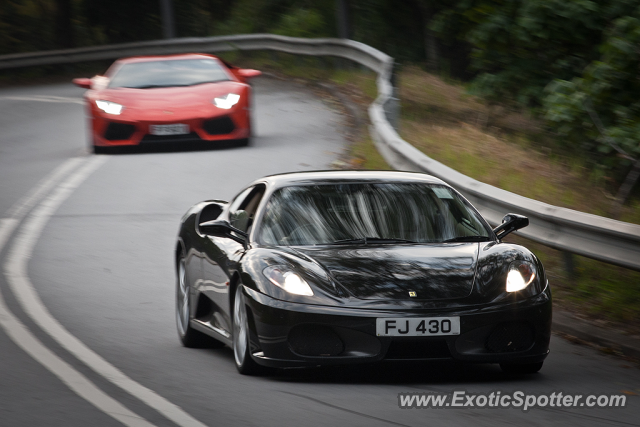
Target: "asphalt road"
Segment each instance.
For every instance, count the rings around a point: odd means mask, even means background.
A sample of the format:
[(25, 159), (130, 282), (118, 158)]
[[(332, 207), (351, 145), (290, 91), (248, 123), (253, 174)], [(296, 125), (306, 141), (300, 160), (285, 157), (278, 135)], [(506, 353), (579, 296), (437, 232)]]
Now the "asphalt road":
[[(345, 148), (343, 121), (338, 111), (302, 86), (267, 78), (256, 79), (256, 136), (250, 147), (196, 152), (144, 153), (107, 156), (88, 155), (80, 90), (68, 84), (4, 89), (0, 91), (0, 335), (0, 426), (112, 426), (122, 425), (191, 426), (206, 425), (307, 426), (542, 425), (640, 425), (640, 371), (624, 361), (553, 337), (550, 355), (540, 374), (510, 378), (493, 365), (461, 366), (449, 363), (385, 364), (344, 369), (289, 370), (258, 377), (243, 377), (236, 372), (231, 349), (187, 349), (180, 346), (175, 329), (173, 251), (180, 216), (194, 203), (209, 198), (231, 199), (239, 189), (254, 179), (270, 173), (326, 168)], [(399, 409), (398, 393), (434, 392), (449, 393), (458, 391), (474, 394), (500, 391), (503, 395), (519, 391), (527, 394), (600, 395), (625, 394), (625, 408), (548, 406), (529, 410), (490, 408)]]

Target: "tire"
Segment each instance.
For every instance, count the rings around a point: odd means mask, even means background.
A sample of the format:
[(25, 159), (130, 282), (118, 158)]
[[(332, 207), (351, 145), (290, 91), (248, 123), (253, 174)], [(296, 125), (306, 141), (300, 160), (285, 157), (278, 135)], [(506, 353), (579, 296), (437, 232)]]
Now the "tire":
[(224, 344), (192, 328), (190, 324), (190, 308), (191, 302), (189, 297), (190, 289), (186, 274), (186, 265), (184, 256), (179, 257), (177, 271), (176, 294), (176, 318), (178, 334), (183, 346), (190, 348), (219, 348), (224, 346)]
[(96, 145), (96, 141), (94, 137), (92, 137), (89, 142), (89, 150), (94, 154), (105, 154), (109, 153), (109, 149), (114, 147)]
[(106, 154), (108, 151), (107, 147), (92, 145), (92, 152), (95, 154)]
[(93, 153), (96, 154), (116, 154), (121, 153), (124, 148), (124, 146), (106, 146), (92, 145), (91, 148)]
[(252, 110), (250, 108), (247, 118), (249, 125), (248, 124), (249, 131), (247, 137), (242, 139), (237, 140), (237, 144), (235, 144), (239, 147), (243, 147), (251, 145), (251, 141), (254, 136), (254, 127)]
[(533, 374), (538, 372), (543, 366), (543, 362), (537, 362), (535, 363), (518, 364), (504, 363), (500, 363), (500, 366), (503, 372), (510, 374)]
[(236, 140), (236, 146), (239, 147), (245, 147), (250, 145), (250, 140), (252, 140), (249, 137), (245, 138)]
[(234, 359), (238, 372), (243, 375), (253, 375), (262, 371), (261, 366), (256, 363), (251, 357), (249, 345), (249, 335), (248, 318), (246, 310), (245, 299), (243, 292), (242, 293), (243, 286), (239, 283), (235, 290), (233, 317), (233, 341)]

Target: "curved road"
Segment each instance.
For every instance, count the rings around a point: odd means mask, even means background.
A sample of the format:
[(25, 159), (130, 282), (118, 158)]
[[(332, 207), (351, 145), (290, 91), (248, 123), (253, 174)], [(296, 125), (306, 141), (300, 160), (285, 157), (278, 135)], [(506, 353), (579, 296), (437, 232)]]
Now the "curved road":
[[(326, 169), (346, 146), (340, 114), (301, 86), (267, 78), (256, 79), (256, 136), (251, 147), (206, 151), (97, 156), (87, 154), (81, 90), (68, 84), (0, 89), (0, 289), (0, 426), (149, 426), (255, 425), (260, 426), (340, 426), (507, 425), (640, 425), (640, 371), (625, 362), (553, 337), (552, 352), (540, 374), (527, 377), (508, 377), (491, 365), (465, 366), (443, 363), (391, 364), (343, 369), (287, 370), (260, 377), (245, 377), (236, 373), (230, 348), (196, 350), (180, 347), (175, 329), (172, 251), (180, 217), (191, 204), (207, 198), (231, 199), (235, 191), (259, 176), (286, 171)], [(500, 391), (503, 395), (517, 391), (533, 395), (557, 393), (581, 395), (625, 394), (625, 408), (547, 407), (524, 411), (514, 408), (399, 409), (398, 393), (434, 392), (449, 393), (462, 390), (474, 394)]]

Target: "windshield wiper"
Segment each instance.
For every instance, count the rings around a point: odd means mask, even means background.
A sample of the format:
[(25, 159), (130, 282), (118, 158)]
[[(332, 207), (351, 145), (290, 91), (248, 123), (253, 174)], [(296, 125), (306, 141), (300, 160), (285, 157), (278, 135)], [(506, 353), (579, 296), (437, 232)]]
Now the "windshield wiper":
[(192, 83), (184, 84), (165, 84), (163, 85), (159, 84), (153, 85), (131, 86), (120, 86), (123, 88), (144, 89), (159, 88), (179, 87), (183, 87), (199, 85), (209, 83), (214, 83), (222, 80), (209, 80), (207, 81), (201, 81)]
[[(219, 82), (224, 80), (208, 80), (206, 81), (201, 81), (189, 84), (188, 86), (192, 86), (204, 84), (209, 83), (214, 83)], [(224, 81), (226, 81), (225, 79)]]
[(331, 245), (338, 245), (357, 244), (361, 243), (366, 245), (368, 243), (417, 243), (411, 240), (390, 238), (366, 237), (363, 238), (355, 238), (339, 240), (332, 242), (326, 244)]
[(443, 240), (442, 243), (457, 242), (477, 242), (490, 241), (489, 237), (485, 236), (477, 235), (473, 236), (460, 236), (449, 239)]
[(122, 86), (123, 88), (144, 89), (159, 88), (178, 87), (182, 87), (187, 86), (189, 85), (179, 84), (172, 84), (168, 85), (154, 85), (134, 86)]

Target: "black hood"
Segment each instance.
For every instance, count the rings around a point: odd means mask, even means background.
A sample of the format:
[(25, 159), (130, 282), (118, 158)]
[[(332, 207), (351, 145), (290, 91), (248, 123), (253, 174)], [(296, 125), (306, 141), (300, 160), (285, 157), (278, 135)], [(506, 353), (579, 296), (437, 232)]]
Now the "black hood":
[[(472, 291), (478, 256), (478, 243), (461, 243), (457, 244), (376, 245), (353, 247), (340, 246), (327, 248), (297, 247), (296, 250), (312, 258), (326, 269), (346, 292), (356, 298), (368, 300), (433, 300), (462, 298), (468, 296)], [(415, 297), (410, 296), (411, 291), (415, 293)]]

